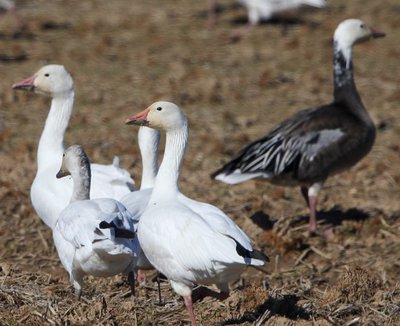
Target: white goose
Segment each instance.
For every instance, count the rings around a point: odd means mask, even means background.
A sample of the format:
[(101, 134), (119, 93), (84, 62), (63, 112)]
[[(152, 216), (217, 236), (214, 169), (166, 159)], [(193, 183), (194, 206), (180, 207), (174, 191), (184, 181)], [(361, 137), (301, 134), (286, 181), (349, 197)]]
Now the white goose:
[(70, 260), (64, 266), (69, 274), (76, 295), (81, 296), (83, 284), (83, 276), (87, 274), (100, 277), (107, 277), (122, 273), (127, 273), (133, 292), (134, 290), (134, 272), (137, 257), (140, 251), (140, 247), (135, 233), (133, 223), (130, 214), (120, 202), (110, 198), (93, 199), (89, 197), (91, 178), (89, 159), (81, 146), (73, 145), (66, 150), (62, 161), (61, 168), (57, 174), (57, 179), (68, 175), (72, 176), (74, 186), (69, 205), (63, 209), (53, 231), (56, 238), (63, 237), (73, 248), (73, 256), (69, 249), (64, 246), (57, 246), (57, 250), (60, 257), (66, 257)]
[(180, 194), (178, 186), (178, 176), (188, 138), (188, 126), (186, 118), (180, 109), (175, 104), (167, 102), (156, 102), (141, 113), (128, 119), (127, 124), (140, 124), (166, 131), (166, 143), (165, 152), (148, 205), (140, 218), (137, 233), (142, 249), (153, 266), (168, 278), (174, 290), (183, 297), (191, 319), (192, 325), (196, 325), (192, 302), (192, 288), (194, 284), (210, 285), (215, 283), (221, 291), (220, 298), (226, 297), (229, 292), (229, 283), (239, 278), (240, 274), (248, 265), (263, 266), (268, 259), (265, 255), (253, 249), (249, 239), (240, 228), (221, 211), (213, 206), (197, 202)]
[(17, 13), (16, 9), (16, 5), (14, 0), (0, 0), (0, 16), (6, 13), (10, 13), (13, 17), (15, 21), (17, 26), (18, 26), (18, 30), (21, 30), (24, 26), (21, 21)]
[[(48, 65), (43, 67), (31, 77), (13, 85), (13, 89), (29, 90), (52, 97), (51, 107), (40, 139), (37, 154), (37, 173), (31, 188), (31, 201), (38, 215), (49, 227), (53, 228), (62, 209), (66, 207), (71, 196), (73, 187), (71, 178), (65, 178), (60, 180), (50, 177), (56, 174), (60, 165), (64, 149), (63, 142), (64, 136), (72, 111), (74, 98), (73, 81), (70, 75), (62, 65)], [(110, 165), (91, 164), (92, 176), (91, 198), (108, 197), (118, 199), (133, 189), (134, 182), (127, 171), (118, 167), (118, 159), (114, 159), (114, 163)]]
[(143, 126), (139, 128), (138, 135), (138, 142), (142, 160), (142, 174), (140, 190), (125, 194), (120, 200), (135, 217), (139, 218), (146, 207), (152, 191), (158, 170), (158, 150), (160, 138), (160, 132), (157, 130)]
[(262, 20), (266, 20), (271, 19), (274, 15), (291, 10), (298, 8), (302, 6), (309, 6), (318, 8), (322, 8), (326, 6), (326, 0), (238, 0), (244, 6), (245, 6), (248, 12), (248, 18), (249, 24), (253, 26), (259, 24)]
[[(154, 184), (158, 169), (158, 150), (160, 138), (160, 131), (143, 126), (139, 128), (138, 135), (138, 142), (142, 160), (142, 174), (140, 190), (129, 193), (122, 197), (120, 201), (129, 211), (134, 217), (133, 221), (136, 229), (140, 218), (146, 207), (149, 201)], [(145, 277), (142, 271), (145, 270), (153, 269), (153, 267), (146, 257), (142, 250), (139, 255), (137, 265), (138, 269), (137, 276), (138, 283), (144, 282)]]
[[(137, 225), (149, 201), (154, 185), (158, 170), (158, 150), (160, 138), (160, 133), (158, 130), (144, 126), (140, 126), (138, 133), (138, 142), (142, 159), (142, 174), (140, 190), (131, 192), (122, 197), (120, 201), (129, 211), (134, 217), (135, 231), (137, 231)], [(203, 215), (213, 227), (221, 232), (225, 232), (227, 229), (231, 229), (235, 232), (239, 232), (241, 236), (246, 237), (249, 242), (247, 235), (240, 230), (232, 220), (228, 218), (222, 219), (214, 216), (224, 215), (222, 211), (216, 207), (209, 204), (193, 200), (180, 193), (178, 193), (179, 198), (194, 211)], [(143, 251), (139, 255), (137, 265), (138, 269), (137, 276), (139, 283), (143, 282), (145, 277), (142, 271), (154, 268), (146, 257)]]

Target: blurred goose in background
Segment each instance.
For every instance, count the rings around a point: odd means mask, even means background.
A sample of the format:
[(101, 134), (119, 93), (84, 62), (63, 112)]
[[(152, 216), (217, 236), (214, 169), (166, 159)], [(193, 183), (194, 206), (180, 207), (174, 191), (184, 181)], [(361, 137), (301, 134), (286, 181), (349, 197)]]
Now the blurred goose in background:
[(238, 0), (242, 5), (246, 7), (248, 14), (248, 20), (250, 25), (254, 26), (260, 23), (261, 21), (271, 19), (274, 15), (295, 9), (296, 9), (302, 6), (308, 6), (318, 8), (322, 8), (326, 6), (326, 0)]
[[(245, 29), (237, 32), (232, 36), (238, 40), (244, 33), (250, 31), (253, 27), (257, 25), (262, 21), (266, 21), (274, 17), (275, 15), (280, 14), (305, 6), (318, 8), (322, 8), (326, 6), (326, 0), (239, 0), (237, 1), (247, 9), (248, 23)], [(209, 26), (215, 22), (216, 0), (209, 0)]]
[(15, 1), (11, 0), (0, 0), (0, 15), (7, 14), (5, 13), (10, 13), (13, 17), (16, 23), (18, 31), (24, 28), (25, 27), (23, 23), (21, 21), (18, 15), (16, 10), (16, 6)]
[[(73, 108), (74, 94), (72, 77), (62, 65), (48, 65), (43, 67), (32, 76), (13, 85), (14, 89), (28, 90), (52, 97), (50, 110), (40, 139), (37, 154), (37, 173), (31, 188), (31, 201), (38, 215), (46, 225), (53, 229), (62, 209), (66, 207), (72, 194), (73, 184), (71, 178), (58, 179), (51, 177), (56, 174), (61, 164), (62, 155), (64, 150), (63, 141)], [(131, 178), (129, 172), (119, 167), (119, 161), (116, 157), (112, 165), (91, 164), (92, 175), (91, 198), (107, 197), (117, 199), (130, 192), (134, 186), (134, 182)]]
[(107, 277), (122, 273), (127, 273), (134, 295), (134, 272), (137, 257), (140, 251), (140, 247), (135, 232), (130, 214), (120, 202), (110, 198), (90, 199), (91, 175), (89, 159), (81, 146), (73, 145), (66, 150), (63, 156), (61, 167), (56, 176), (61, 178), (71, 174), (73, 182), (73, 190), (69, 205), (63, 209), (53, 230), (56, 238), (63, 237), (73, 248), (73, 252), (61, 242), (56, 244), (57, 251), (65, 268), (69, 274), (76, 295), (80, 297), (83, 285), (83, 278), (85, 274), (101, 277)]
[(149, 202), (139, 221), (137, 233), (142, 249), (153, 266), (170, 280), (171, 285), (176, 292), (183, 297), (190, 316), (192, 325), (196, 325), (192, 302), (192, 287), (196, 284), (208, 285), (215, 284), (222, 292), (213, 295), (221, 299), (226, 298), (229, 294), (229, 283), (237, 279), (248, 265), (263, 266), (268, 259), (263, 253), (253, 250), (250, 240), (240, 228), (221, 211), (213, 206), (197, 202), (181, 195), (178, 184), (179, 173), (188, 139), (188, 124), (186, 118), (177, 105), (167, 102), (156, 102), (144, 111), (128, 119), (126, 123), (145, 125), (152, 128), (160, 129), (166, 132), (166, 145), (163, 160), (158, 172)]
[(370, 39), (384, 36), (384, 34), (371, 28), (361, 20), (355, 19), (347, 19), (340, 23), (335, 31), (333, 46), (334, 50), (333, 65), (334, 89), (332, 103), (308, 109), (301, 111), (278, 125), (265, 135), (244, 147), (236, 157), (212, 174), (213, 178), (229, 184), (234, 184), (257, 178), (266, 179), (277, 185), (292, 186), (299, 186), (310, 210), (309, 231), (316, 231), (316, 225), (315, 214), (318, 194), (327, 178), (350, 168), (365, 156), (372, 148), (375, 138), (375, 126), (360, 98), (353, 79), (352, 50), (353, 45)]

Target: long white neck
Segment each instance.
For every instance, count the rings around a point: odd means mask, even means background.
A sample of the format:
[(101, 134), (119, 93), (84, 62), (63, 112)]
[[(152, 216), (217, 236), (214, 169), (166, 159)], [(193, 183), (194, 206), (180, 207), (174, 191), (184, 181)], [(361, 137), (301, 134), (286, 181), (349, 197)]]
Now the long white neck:
[(38, 171), (44, 169), (50, 165), (60, 166), (63, 152), (64, 151), (63, 142), (64, 135), (69, 122), (73, 107), (74, 94), (73, 90), (67, 94), (52, 99), (51, 106), (39, 143), (37, 155)]
[(184, 124), (179, 129), (167, 130), (166, 135), (166, 144), (163, 159), (158, 172), (152, 194), (150, 202), (164, 200), (162, 201), (167, 201), (175, 197), (179, 192), (178, 181), (180, 169), (188, 139), (188, 126), (186, 118)]
[(158, 151), (160, 136), (160, 132), (152, 128), (142, 126), (139, 128), (138, 137), (138, 141), (141, 155), (142, 159), (142, 174), (140, 190), (154, 187), (154, 185), (158, 170)]

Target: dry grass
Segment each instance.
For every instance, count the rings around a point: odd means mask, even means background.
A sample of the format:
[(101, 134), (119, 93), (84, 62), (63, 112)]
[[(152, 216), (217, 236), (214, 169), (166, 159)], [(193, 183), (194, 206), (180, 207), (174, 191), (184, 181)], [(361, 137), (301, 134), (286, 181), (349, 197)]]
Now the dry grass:
[[(231, 6), (233, 0), (220, 1), (224, 9), (214, 30), (206, 29), (206, 1), (175, 0), (121, 1), (96, 0), (70, 1), (20, 0), (20, 15), (26, 19), (28, 31), (14, 38), (12, 20), (0, 17), (0, 61), (0, 101), (0, 258), (0, 325), (188, 325), (188, 317), (182, 301), (164, 281), (162, 285), (163, 305), (158, 305), (156, 286), (148, 275), (148, 287), (139, 289), (137, 297), (132, 299), (123, 277), (108, 279), (87, 278), (83, 301), (76, 301), (53, 246), (50, 231), (40, 222), (30, 204), (29, 191), (35, 172), (36, 147), (49, 104), (49, 99), (30, 94), (12, 92), (11, 84), (31, 74), (45, 63), (63, 63), (73, 75), (76, 88), (75, 110), (66, 137), (66, 144), (81, 142), (94, 162), (109, 163), (115, 154), (120, 155), (122, 164), (139, 180), (141, 166), (136, 141), (136, 129), (122, 125), (125, 119), (160, 98), (175, 101), (182, 106), (190, 121), (191, 138), (181, 177), (181, 190), (194, 198), (212, 203), (225, 210), (272, 259), (265, 274), (250, 268), (244, 275), (245, 284), (235, 284), (230, 298), (223, 302), (207, 299), (195, 305), (200, 325), (400, 325), (400, 171), (400, 110), (400, 73), (398, 40), (400, 36), (399, 6), (397, 0), (374, 1), (370, 0), (332, 1), (329, 9), (307, 12), (303, 17), (304, 23), (291, 26), (284, 38), (280, 24), (266, 24), (257, 28), (239, 43), (227, 43), (231, 32), (242, 25), (233, 22), (244, 16), (244, 10)], [(329, 180), (320, 198), (318, 219), (321, 229), (333, 228), (333, 238), (309, 237), (305, 231), (307, 212), (298, 190), (280, 188), (261, 182), (251, 182), (232, 187), (210, 180), (208, 175), (248, 141), (255, 138), (298, 109), (329, 101), (331, 97), (331, 39), (334, 28), (341, 20), (349, 17), (360, 17), (386, 32), (386, 38), (358, 46), (354, 49), (356, 83), (365, 104), (378, 127), (377, 141), (371, 154), (350, 171)]]

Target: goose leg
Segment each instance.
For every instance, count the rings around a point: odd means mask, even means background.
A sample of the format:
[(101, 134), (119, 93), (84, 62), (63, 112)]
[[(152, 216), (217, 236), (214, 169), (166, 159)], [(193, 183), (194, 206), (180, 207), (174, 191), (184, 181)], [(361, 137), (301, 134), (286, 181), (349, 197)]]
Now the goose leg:
[(143, 284), (145, 281), (145, 274), (143, 270), (139, 269), (137, 270), (137, 274), (136, 278), (139, 284)]
[(135, 273), (133, 271), (129, 271), (128, 276), (128, 282), (131, 290), (131, 294), (133, 298), (134, 297), (136, 296), (135, 279)]
[(301, 192), (304, 199), (306, 203), (307, 207), (309, 207), (308, 189), (309, 188), (305, 186), (301, 186)]
[(161, 307), (162, 303), (161, 288), (160, 282), (161, 283), (160, 277), (160, 273), (158, 271), (157, 275), (157, 279), (156, 277), (157, 281), (158, 295), (159, 304)]
[(73, 270), (70, 276), (70, 280), (73, 286), (74, 290), (74, 295), (77, 296), (78, 301), (79, 300), (81, 299), (83, 283), (83, 273), (79, 270)]
[(191, 295), (187, 295), (189, 296), (183, 296), (186, 307), (187, 307), (191, 322), (191, 326), (197, 326), (197, 325), (193, 309), (193, 304)]
[(212, 28), (216, 24), (217, 6), (216, 0), (209, 0), (208, 3), (208, 28)]
[(317, 200), (318, 194), (322, 188), (323, 182), (317, 182), (319, 183), (314, 183), (308, 190), (308, 204), (310, 212), (310, 216), (308, 229), (311, 233), (316, 231), (316, 210)]
[(310, 214), (308, 230), (311, 232), (315, 232), (316, 230), (316, 210), (317, 196), (309, 196), (309, 206)]

